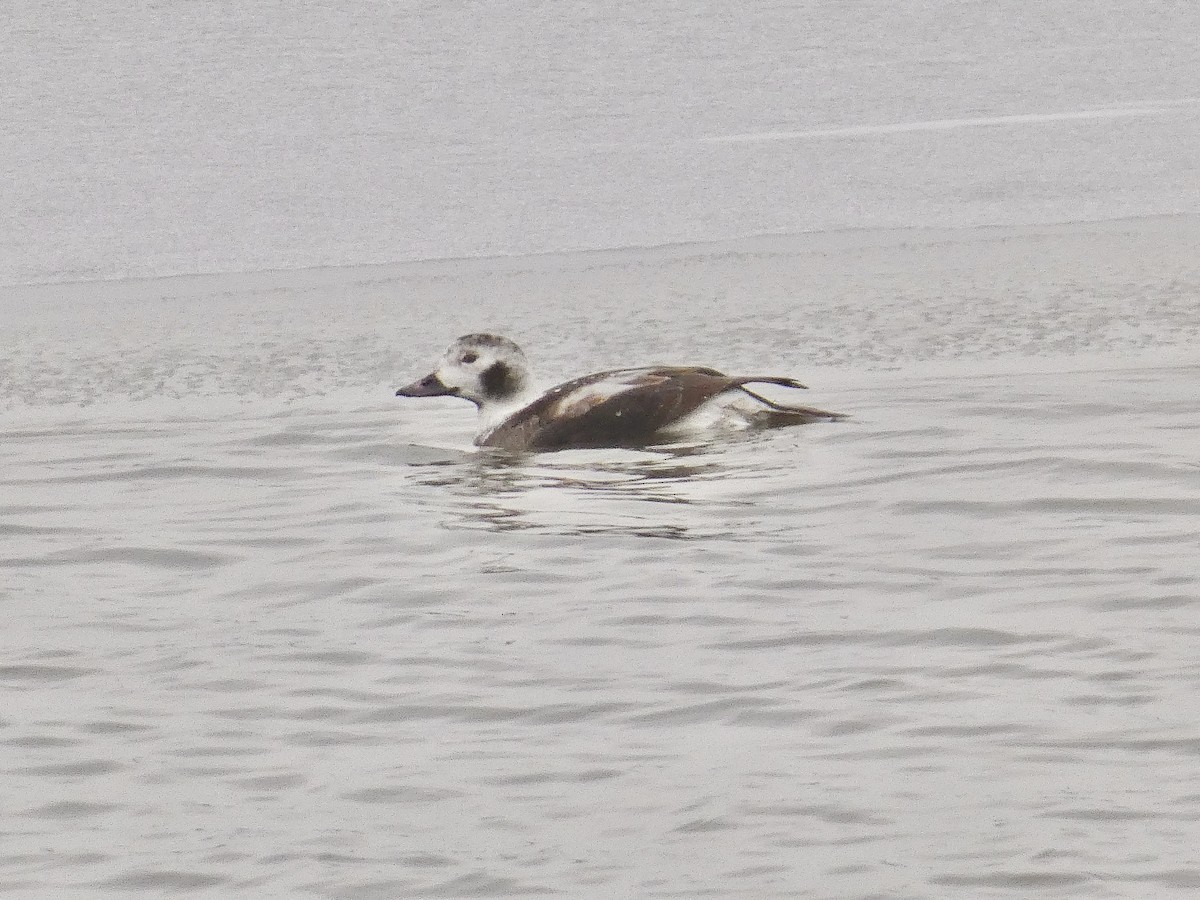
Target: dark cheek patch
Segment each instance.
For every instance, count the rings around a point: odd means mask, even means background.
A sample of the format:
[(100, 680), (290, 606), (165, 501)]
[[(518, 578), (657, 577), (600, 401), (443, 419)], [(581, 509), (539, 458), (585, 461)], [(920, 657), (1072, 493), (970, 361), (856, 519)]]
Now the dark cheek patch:
[(495, 362), (481, 374), (481, 382), (484, 389), (489, 396), (500, 398), (507, 396), (514, 392), (515, 385), (511, 370), (504, 362)]

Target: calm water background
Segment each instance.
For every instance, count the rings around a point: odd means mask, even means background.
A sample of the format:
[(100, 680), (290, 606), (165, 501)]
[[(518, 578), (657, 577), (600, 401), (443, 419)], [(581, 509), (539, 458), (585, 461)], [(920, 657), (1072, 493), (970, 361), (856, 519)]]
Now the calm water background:
[[(984, 4), (671, 6), (180, 3), (90, 5), (18, 3), (1, 65), (0, 202), (0, 614), (0, 893), (17, 897), (191, 896), (318, 897), (1192, 897), (1200, 887), (1199, 443), (1195, 415), (1200, 376), (1198, 13), (1188, 4)], [(425, 370), (451, 337), (482, 327), (516, 336), (548, 381), (605, 366), (664, 360), (794, 374), (812, 385), (811, 400), (854, 419), (703, 446), (501, 459), (471, 451), (472, 409), (455, 401), (398, 402), (391, 389)]]
[(1200, 8), (1177, 0), (1050, 0), (998, 3), (939, 0), (714, 4), (560, 2), (237, 2), (20, 0), (8, 6), (6, 51), (0, 55), (0, 283), (239, 271), (630, 246), (831, 229), (1057, 222), (1196, 211), (1200, 197)]

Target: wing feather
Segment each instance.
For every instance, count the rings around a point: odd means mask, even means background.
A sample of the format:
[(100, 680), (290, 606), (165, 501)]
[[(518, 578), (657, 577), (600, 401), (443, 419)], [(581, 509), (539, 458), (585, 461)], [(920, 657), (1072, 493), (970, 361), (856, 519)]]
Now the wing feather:
[(778, 404), (744, 387), (748, 384), (762, 383), (794, 388), (805, 387), (793, 379), (780, 376), (731, 377), (708, 367), (655, 367), (606, 371), (564, 382), (522, 409), (480, 439), (480, 444), (515, 451), (594, 447), (633, 446), (653, 443), (662, 432), (718, 395), (731, 390), (740, 390), (764, 405), (762, 424), (779, 425), (843, 418), (839, 414), (813, 408)]
[(560, 385), (526, 407), (483, 438), (482, 444), (514, 450), (635, 445), (650, 442), (654, 436), (713, 397), (734, 385), (735, 380), (712, 369), (675, 367), (615, 370), (582, 377)]

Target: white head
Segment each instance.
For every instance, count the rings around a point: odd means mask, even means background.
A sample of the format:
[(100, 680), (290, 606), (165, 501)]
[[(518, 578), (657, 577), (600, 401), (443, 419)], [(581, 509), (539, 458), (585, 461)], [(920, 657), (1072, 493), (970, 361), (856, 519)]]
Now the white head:
[(455, 396), (472, 401), (485, 415), (497, 407), (508, 409), (525, 401), (531, 386), (528, 364), (522, 350), (509, 339), (492, 334), (480, 333), (462, 336), (448, 348), (434, 372), (397, 391), (396, 395), (408, 397)]

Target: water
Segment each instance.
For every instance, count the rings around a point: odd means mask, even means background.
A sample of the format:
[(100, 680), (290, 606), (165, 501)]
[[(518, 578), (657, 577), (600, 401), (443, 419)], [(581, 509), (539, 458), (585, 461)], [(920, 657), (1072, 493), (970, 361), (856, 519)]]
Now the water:
[[(1197, 669), (1200, 281), (1196, 14), (1189, 5), (928, 3), (687, 6), (189, 3), (16, 4), (0, 64), (0, 285), (0, 894), (18, 897), (523, 897), (1190, 898), (1200, 886)], [(469, 404), (393, 398), (459, 334), (488, 328), (518, 339), (547, 383), (605, 367), (661, 362), (793, 375), (811, 385), (810, 401), (852, 419), (698, 446), (501, 459), (473, 451)]]
[(145, 891), (280, 896), (948, 896), (1189, 896), (1196, 890), (1196, 518), (1200, 508), (1192, 410), (1200, 368), (956, 380), (908, 379), (839, 396), (862, 420), (854, 426), (813, 428), (685, 454), (564, 454), (512, 466), (397, 444), (394, 415), (379, 409), (227, 420), (18, 430), (4, 445), (5, 568), (21, 609), (5, 625), (5, 883), (15, 895), (91, 896)]
[(1002, 6), (947, 1), (746, 3), (736, 9), (661, 1), (603, 7), (584, 3), (307, 3), (298, 9), (269, 0), (141, 3), (101, 0), (84, 9), (60, 0), (22, 0), (9, 11), (7, 52), (0, 56), (0, 284), (376, 263), (421, 259), (635, 246), (831, 229), (1061, 222), (1195, 211), (1200, 203), (1196, 148), (1200, 141), (1200, 13), (1189, 3), (1055, 0)]
[[(17, 897), (163, 894), (355, 897), (504, 896), (937, 897), (1190, 896), (1197, 887), (1197, 551), (1200, 480), (1194, 412), (1199, 378), (1195, 220), (1172, 218), (1037, 230), (833, 235), (670, 250), (29, 288), (9, 295), (20, 340), (6, 354), (0, 519), (3, 581), (3, 887)], [(457, 400), (397, 401), (391, 388), (421, 372), (482, 307), (484, 323), (510, 322), (545, 376), (659, 358), (803, 375), (815, 402), (852, 413), (853, 420), (664, 451), (576, 451), (511, 461), (472, 452), (473, 410)], [(568, 313), (550, 295), (579, 299)]]

